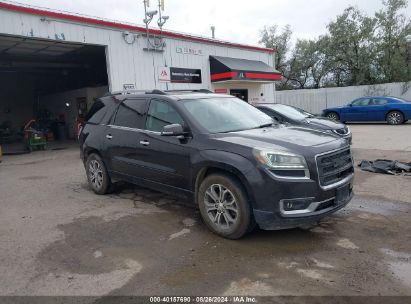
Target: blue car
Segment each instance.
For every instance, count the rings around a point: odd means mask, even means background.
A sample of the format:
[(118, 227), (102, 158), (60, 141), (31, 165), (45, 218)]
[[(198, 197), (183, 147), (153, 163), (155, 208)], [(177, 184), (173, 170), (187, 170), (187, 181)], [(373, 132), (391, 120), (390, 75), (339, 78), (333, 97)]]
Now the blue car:
[(383, 96), (370, 96), (366, 97), (363, 97), (356, 99), (347, 105), (323, 110), (322, 116), (343, 122), (353, 121), (357, 122), (364, 121), (386, 121), (392, 125), (398, 125), (404, 123), (411, 118), (411, 103), (400, 98)]

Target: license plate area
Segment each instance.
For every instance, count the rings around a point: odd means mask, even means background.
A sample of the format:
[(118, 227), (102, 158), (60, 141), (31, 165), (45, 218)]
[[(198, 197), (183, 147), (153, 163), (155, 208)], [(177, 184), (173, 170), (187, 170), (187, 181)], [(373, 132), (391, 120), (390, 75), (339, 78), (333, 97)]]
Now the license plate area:
[(336, 192), (336, 204), (339, 205), (347, 201), (350, 196), (351, 189), (350, 184), (348, 184), (337, 189)]

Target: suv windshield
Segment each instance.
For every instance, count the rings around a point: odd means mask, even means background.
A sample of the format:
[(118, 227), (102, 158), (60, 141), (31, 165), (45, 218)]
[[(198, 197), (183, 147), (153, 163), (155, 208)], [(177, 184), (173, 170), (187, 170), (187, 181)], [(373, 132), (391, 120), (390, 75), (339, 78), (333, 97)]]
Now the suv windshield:
[(270, 105), (263, 105), (266, 107), (270, 108), (275, 111), (284, 116), (290, 118), (294, 120), (302, 120), (307, 118), (314, 117), (314, 115), (303, 110), (298, 108), (286, 105), (280, 104), (274, 104)]
[(272, 125), (274, 123), (271, 118), (259, 110), (245, 102), (237, 98), (220, 98), (211, 98), (191, 100), (187, 100), (184, 102), (184, 106), (187, 110), (198, 123), (210, 133), (218, 133), (240, 131)]

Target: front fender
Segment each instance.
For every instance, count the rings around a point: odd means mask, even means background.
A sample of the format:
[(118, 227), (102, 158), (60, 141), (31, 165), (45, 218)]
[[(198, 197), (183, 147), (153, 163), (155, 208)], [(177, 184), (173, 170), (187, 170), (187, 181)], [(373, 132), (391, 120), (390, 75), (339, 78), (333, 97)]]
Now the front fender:
[(224, 151), (212, 150), (205, 150), (200, 152), (192, 158), (193, 172), (192, 185), (193, 192), (197, 193), (198, 187), (198, 180), (203, 172), (207, 169), (211, 168), (223, 170), (235, 175), (241, 182), (245, 188), (251, 203), (254, 201), (254, 195), (252, 189), (251, 184), (262, 180), (261, 174), (254, 163), (242, 156), (237, 154)]

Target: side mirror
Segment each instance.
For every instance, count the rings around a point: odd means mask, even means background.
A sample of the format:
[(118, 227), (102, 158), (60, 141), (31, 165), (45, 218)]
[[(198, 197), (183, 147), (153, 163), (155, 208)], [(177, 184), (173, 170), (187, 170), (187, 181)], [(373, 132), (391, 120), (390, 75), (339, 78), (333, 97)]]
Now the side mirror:
[(163, 131), (161, 133), (162, 136), (180, 136), (185, 134), (183, 127), (179, 124), (171, 124), (163, 127)]
[(352, 103), (351, 103), (346, 106), (351, 107), (353, 106)]

